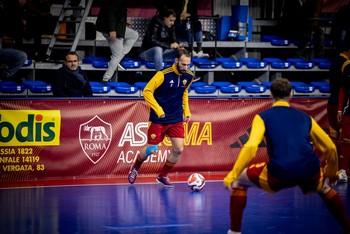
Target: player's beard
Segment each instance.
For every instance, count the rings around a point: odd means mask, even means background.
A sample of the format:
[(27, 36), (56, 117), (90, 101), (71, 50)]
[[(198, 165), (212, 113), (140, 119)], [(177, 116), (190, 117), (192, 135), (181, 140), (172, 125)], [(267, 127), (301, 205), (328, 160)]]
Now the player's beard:
[(183, 74), (186, 73), (186, 69), (182, 69), (182, 71), (179, 65), (178, 63), (177, 65), (177, 71), (178, 69), (179, 73)]

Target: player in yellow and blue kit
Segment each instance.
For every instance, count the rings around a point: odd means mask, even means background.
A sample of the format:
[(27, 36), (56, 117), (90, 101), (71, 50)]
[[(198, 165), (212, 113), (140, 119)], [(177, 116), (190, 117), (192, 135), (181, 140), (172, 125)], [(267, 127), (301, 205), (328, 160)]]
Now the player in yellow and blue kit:
[[(230, 212), (231, 224), (228, 234), (236, 234), (241, 233), (241, 228), (243, 212), (247, 202), (247, 189), (252, 186), (260, 188), (271, 193), (277, 192), (282, 189), (296, 186), (300, 187), (303, 193), (318, 192), (325, 203), (326, 207), (342, 227), (345, 233), (350, 233), (350, 221), (343, 203), (337, 191), (332, 188), (329, 181), (337, 178), (338, 159), (336, 147), (330, 138), (316, 122), (313, 118), (302, 112), (290, 107), (289, 100), (291, 96), (292, 87), (288, 79), (280, 78), (274, 80), (271, 85), (271, 92), (273, 103), (272, 107), (262, 112), (254, 117), (249, 139), (243, 147), (233, 168), (224, 179), (224, 187), (231, 189), (230, 200)], [(269, 158), (268, 162), (259, 163), (248, 166), (250, 162), (255, 156), (259, 145), (265, 136)], [(326, 160), (324, 164), (321, 164), (320, 160), (314, 151), (314, 147), (319, 151)]]
[(158, 144), (161, 143), (166, 135), (170, 138), (172, 145), (172, 150), (165, 163), (156, 180), (160, 183), (167, 187), (174, 187), (168, 178), (168, 174), (177, 162), (184, 148), (184, 122), (188, 123), (191, 115), (189, 106), (188, 95), (188, 89), (192, 83), (193, 79), (193, 73), (188, 70), (191, 61), (191, 57), (188, 51), (184, 49), (179, 49), (175, 62), (172, 66), (158, 72), (148, 83), (144, 89), (143, 94), (146, 102), (150, 108), (150, 114), (149, 121), (151, 122), (147, 133), (148, 139), (147, 145), (141, 150), (134, 163), (131, 167), (128, 176), (129, 183), (134, 184), (139, 170), (142, 164), (151, 154), (156, 152), (158, 148)]

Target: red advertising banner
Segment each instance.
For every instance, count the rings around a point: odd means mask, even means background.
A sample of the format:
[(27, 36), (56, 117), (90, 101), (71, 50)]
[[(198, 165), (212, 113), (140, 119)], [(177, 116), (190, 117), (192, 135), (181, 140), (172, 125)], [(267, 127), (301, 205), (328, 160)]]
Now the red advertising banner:
[[(149, 108), (143, 100), (115, 100), (111, 99), (81, 100), (2, 100), (0, 104), (0, 181), (15, 181), (60, 178), (110, 177), (126, 176), (140, 149), (146, 144)], [(191, 121), (186, 127), (185, 150), (173, 172), (199, 171), (206, 172), (226, 172), (231, 169), (242, 146), (248, 139), (252, 120), (254, 115), (271, 106), (271, 101), (267, 99), (239, 99), (229, 100), (207, 99), (191, 99), (190, 104), (192, 115)], [(315, 99), (292, 99), (292, 106), (309, 114), (324, 128), (328, 128), (326, 109), (327, 99)], [(149, 157), (140, 170), (140, 174), (155, 174), (161, 168), (170, 152), (170, 141), (166, 138), (160, 146), (157, 154)], [(259, 148), (255, 162), (266, 160), (266, 148), (263, 141)]]

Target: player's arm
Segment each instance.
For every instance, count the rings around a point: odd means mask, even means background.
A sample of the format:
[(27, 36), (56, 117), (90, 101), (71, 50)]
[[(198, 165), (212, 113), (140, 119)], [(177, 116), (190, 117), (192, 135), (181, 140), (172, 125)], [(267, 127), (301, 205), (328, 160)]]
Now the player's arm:
[(159, 105), (154, 96), (154, 92), (164, 81), (164, 74), (161, 72), (157, 72), (155, 76), (148, 82), (143, 91), (143, 95), (146, 102), (149, 106), (151, 108), (155, 111), (158, 117), (159, 117), (165, 114), (162, 107)]
[(312, 127), (310, 133), (311, 140), (318, 151), (322, 152), (322, 154), (326, 159), (325, 175), (330, 178), (335, 177), (338, 169), (338, 159), (336, 147), (328, 135), (317, 123), (313, 118), (311, 118), (312, 122)]
[(259, 145), (263, 139), (265, 131), (265, 126), (264, 122), (259, 115), (256, 115), (253, 120), (252, 125), (250, 136), (248, 140), (241, 150), (235, 163), (233, 168), (224, 179), (224, 186), (229, 188), (234, 180), (236, 180), (243, 170), (247, 167), (250, 162), (256, 155), (257, 150)]
[(186, 117), (190, 117), (191, 115), (191, 114), (189, 106), (189, 102), (188, 89), (191, 85), (192, 83), (191, 81), (191, 84), (188, 86), (184, 92), (183, 97), (182, 104), (185, 118)]

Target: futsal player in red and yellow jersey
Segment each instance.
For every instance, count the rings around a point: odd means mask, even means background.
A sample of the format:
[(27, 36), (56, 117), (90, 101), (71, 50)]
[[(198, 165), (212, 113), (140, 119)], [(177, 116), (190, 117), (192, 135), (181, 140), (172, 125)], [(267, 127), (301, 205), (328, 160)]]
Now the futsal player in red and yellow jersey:
[[(304, 194), (312, 192), (318, 192), (325, 203), (328, 209), (344, 230), (344, 233), (350, 233), (350, 221), (342, 200), (337, 192), (330, 185), (330, 179), (337, 178), (338, 159), (336, 147), (330, 138), (316, 122), (312, 117), (300, 111), (290, 107), (289, 100), (291, 96), (292, 87), (288, 79), (280, 78), (274, 80), (271, 85), (271, 95), (273, 102), (272, 107), (256, 115), (253, 120), (252, 127), (249, 139), (243, 147), (233, 168), (224, 179), (224, 186), (231, 190), (230, 197), (230, 213), (231, 223), (228, 234), (236, 234), (241, 233), (241, 229), (243, 212), (247, 202), (247, 188), (254, 186), (260, 188), (268, 192), (273, 193), (277, 192), (282, 189), (299, 186)], [(265, 136), (269, 158), (268, 162), (254, 164), (248, 167), (248, 165), (255, 156), (259, 145)], [(313, 147), (323, 154), (322, 156), (326, 159), (325, 164), (321, 164), (319, 158), (314, 151)]]
[(346, 48), (337, 56), (333, 60), (330, 69), (330, 78), (329, 82), (330, 88), (330, 94), (327, 105), (327, 115), (329, 123), (329, 135), (338, 148), (339, 158), (339, 170), (338, 174), (339, 178), (339, 182), (344, 182), (345, 184), (348, 180), (346, 171), (348, 167), (350, 151), (349, 149), (347, 149), (349, 153), (344, 152), (344, 148), (346, 148), (343, 143), (343, 153), (339, 151), (343, 136), (341, 129), (342, 125), (341, 121), (343, 113), (346, 94), (345, 84), (346, 82), (346, 75), (350, 63), (350, 49)]
[[(339, 170), (338, 174), (340, 182), (348, 183), (348, 179), (347, 170), (349, 170), (350, 160), (350, 59), (348, 58), (344, 63), (341, 70), (342, 74), (342, 86), (339, 93), (338, 113), (337, 117), (339, 122), (341, 126), (341, 132), (339, 140)], [(350, 58), (350, 50), (348, 50), (349, 56)]]
[(145, 147), (141, 150), (134, 163), (131, 167), (128, 176), (129, 183), (134, 184), (139, 170), (142, 164), (149, 156), (157, 151), (159, 142), (160, 144), (166, 135), (170, 138), (172, 145), (172, 150), (157, 178), (156, 181), (167, 187), (174, 187), (167, 175), (176, 164), (184, 148), (184, 122), (188, 123), (191, 115), (189, 106), (188, 93), (188, 89), (192, 83), (193, 79), (193, 73), (188, 69), (191, 61), (191, 57), (188, 51), (184, 49), (178, 49), (178, 54), (175, 59), (175, 63), (170, 67), (156, 73), (154, 77), (150, 80), (144, 89), (143, 94), (146, 102), (150, 108), (150, 115), (149, 119), (150, 123), (147, 135), (148, 141)]

